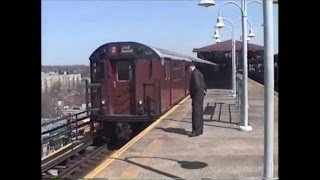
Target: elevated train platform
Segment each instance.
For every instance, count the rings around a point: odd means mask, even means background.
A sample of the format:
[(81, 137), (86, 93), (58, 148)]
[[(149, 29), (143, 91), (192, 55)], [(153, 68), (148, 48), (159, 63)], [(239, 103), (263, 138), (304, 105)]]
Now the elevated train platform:
[[(253, 131), (249, 132), (239, 131), (237, 123), (239, 122), (239, 111), (235, 104), (235, 100), (229, 96), (230, 90), (214, 89), (209, 89), (204, 102), (204, 134), (196, 137), (189, 137), (191, 130), (191, 99), (187, 97), (153, 124), (133, 139), (126, 145), (105, 160), (88, 174), (84, 178), (132, 179), (201, 179), (205, 178), (216, 179), (262, 179), (263, 175), (263, 159), (264, 137), (263, 126), (264, 90), (262, 85), (249, 79), (248, 84), (249, 94), (249, 124), (253, 127)], [(274, 146), (274, 177), (278, 177), (278, 96), (275, 92), (275, 103)]]

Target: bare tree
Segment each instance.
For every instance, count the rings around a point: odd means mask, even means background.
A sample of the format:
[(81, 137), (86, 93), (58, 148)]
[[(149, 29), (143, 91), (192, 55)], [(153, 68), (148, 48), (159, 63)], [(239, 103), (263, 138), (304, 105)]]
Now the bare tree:
[(60, 92), (61, 90), (61, 85), (60, 78), (58, 82), (53, 84), (51, 88), (51, 91), (54, 92)]
[(46, 92), (41, 94), (41, 117), (44, 118), (50, 118), (52, 114), (51, 101), (52, 97), (51, 99), (51, 93)]
[(59, 82), (53, 84), (50, 91), (48, 92), (43, 92), (41, 95), (41, 114), (42, 118), (47, 118), (54, 117), (58, 116), (57, 107), (57, 102), (59, 97), (59, 93), (61, 88), (61, 84), (59, 79)]

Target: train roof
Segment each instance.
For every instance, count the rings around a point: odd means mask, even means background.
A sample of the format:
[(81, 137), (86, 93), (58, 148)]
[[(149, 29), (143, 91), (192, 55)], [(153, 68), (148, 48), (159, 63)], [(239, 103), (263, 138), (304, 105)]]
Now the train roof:
[(160, 58), (167, 58), (178, 59), (182, 59), (190, 62), (203, 63), (209, 64), (212, 65), (218, 65), (209, 61), (198, 58), (193, 57), (173, 52), (159, 48), (154, 47), (150, 46), (148, 46), (152, 49), (158, 54)]
[(205, 64), (216, 65), (218, 64), (216, 64), (206, 60), (181, 54), (173, 52), (163, 49), (135, 42), (111, 42), (101, 46), (93, 52), (90, 58), (94, 56), (98, 51), (106, 52), (106, 46), (122, 45), (128, 45), (132, 44), (134, 46), (140, 46), (145, 47), (142, 49), (148, 49), (152, 51), (161, 59), (169, 58), (172, 59), (184, 60), (190, 62)]

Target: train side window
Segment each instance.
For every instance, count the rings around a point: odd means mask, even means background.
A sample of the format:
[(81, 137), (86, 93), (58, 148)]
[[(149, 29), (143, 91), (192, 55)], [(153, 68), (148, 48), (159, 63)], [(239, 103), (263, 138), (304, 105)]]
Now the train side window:
[(170, 66), (169, 62), (165, 64), (165, 73), (166, 77), (165, 78), (166, 80), (170, 79)]
[(102, 62), (95, 62), (93, 66), (93, 69), (95, 81), (101, 81), (105, 79), (105, 70), (104, 63)]
[(182, 69), (182, 77), (184, 77), (186, 72), (185, 67), (185, 62), (183, 60), (181, 67), (182, 65), (181, 71)]
[(151, 78), (153, 71), (153, 67), (152, 60), (150, 60), (149, 69), (149, 80)]
[(127, 82), (131, 80), (131, 76), (132, 72), (131, 70), (131, 66), (129, 62), (118, 62), (117, 65), (117, 81), (120, 81)]
[(168, 72), (167, 63), (165, 63), (165, 80), (167, 80), (168, 76)]

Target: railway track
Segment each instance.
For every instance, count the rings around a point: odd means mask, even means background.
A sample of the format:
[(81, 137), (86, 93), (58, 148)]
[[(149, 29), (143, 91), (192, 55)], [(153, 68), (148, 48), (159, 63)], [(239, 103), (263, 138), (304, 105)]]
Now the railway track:
[[(79, 150), (71, 156), (66, 156), (71, 149), (68, 151), (60, 153), (59, 157), (55, 158), (60, 159), (59, 164), (52, 166), (45, 168), (45, 170), (42, 174), (42, 179), (80, 179), (88, 173), (95, 167), (104, 160), (109, 157), (119, 149), (126, 144), (139, 133), (150, 124), (146, 124), (145, 126), (141, 126), (141, 129), (137, 129), (137, 130), (129, 140), (113, 142), (109, 141), (103, 141), (101, 145), (97, 146), (90, 146), (92, 143), (92, 141), (85, 141), (85, 138), (81, 141), (89, 143), (89, 144), (84, 143), (77, 145), (79, 146)], [(73, 152), (78, 149), (72, 148)], [(69, 157), (64, 159), (64, 156)], [(44, 163), (43, 166), (47, 166)]]
[[(61, 164), (54, 167), (49, 171), (43, 174), (42, 179), (80, 179), (94, 167), (102, 161), (107, 158), (112, 154), (112, 151), (110, 151), (107, 145), (108, 144), (106, 144), (99, 147), (89, 147), (83, 151), (75, 155), (72, 158), (68, 159), (62, 166)], [(50, 174), (50, 172), (52, 173), (54, 174)]]
[[(131, 140), (135, 141), (136, 135), (139, 140), (139, 133), (141, 138), (143, 135), (143, 131), (154, 126), (159, 123), (161, 119), (167, 116), (171, 111), (175, 110), (176, 105), (174, 108), (172, 108), (157, 120), (142, 124), (136, 130), (131, 138), (127, 140), (119, 141), (102, 140), (98, 146), (91, 146), (84, 143), (78, 145), (84, 148), (79, 148), (78, 152), (70, 156), (66, 156), (69, 151), (61, 152), (57, 158), (61, 160), (57, 163), (52, 163), (53, 165), (49, 167), (44, 168), (42, 175), (42, 179), (80, 179), (82, 178), (102, 162), (111, 156), (115, 153), (120, 149), (129, 143), (130, 144)], [(83, 137), (82, 142), (87, 142), (91, 144), (93, 143), (87, 140)], [(75, 146), (70, 150), (75, 151)], [(47, 163), (51, 163), (50, 158)], [(44, 167), (47, 164), (43, 164)], [(88, 136), (89, 140), (91, 138)]]

